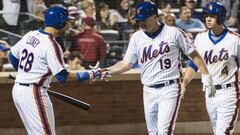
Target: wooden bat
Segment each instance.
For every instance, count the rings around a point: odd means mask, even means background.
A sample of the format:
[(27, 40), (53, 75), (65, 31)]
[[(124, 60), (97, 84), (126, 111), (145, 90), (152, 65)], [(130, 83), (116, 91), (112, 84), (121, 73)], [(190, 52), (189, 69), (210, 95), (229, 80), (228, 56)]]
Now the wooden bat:
[[(48, 94), (61, 100), (72, 105), (84, 110), (88, 111), (90, 109), (91, 105), (89, 104), (74, 98), (60, 93), (52, 90), (47, 89)], [(8, 79), (15, 80), (15, 77), (10, 74), (9, 73)]]

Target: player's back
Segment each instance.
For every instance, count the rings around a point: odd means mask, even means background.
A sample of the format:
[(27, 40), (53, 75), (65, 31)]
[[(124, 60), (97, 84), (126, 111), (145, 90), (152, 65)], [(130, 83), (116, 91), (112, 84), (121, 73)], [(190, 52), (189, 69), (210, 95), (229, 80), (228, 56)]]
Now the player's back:
[(44, 86), (48, 86), (51, 80), (51, 75), (53, 71), (54, 76), (58, 71), (52, 69), (59, 69), (63, 68), (64, 63), (62, 57), (62, 51), (60, 47), (53, 37), (53, 36), (45, 32), (40, 29), (40, 30), (31, 31), (24, 36), (16, 45), (12, 47), (11, 51), (16, 58), (19, 59), (18, 72), (17, 79), (16, 77), (16, 82), (23, 83), (31, 83), (44, 84)]

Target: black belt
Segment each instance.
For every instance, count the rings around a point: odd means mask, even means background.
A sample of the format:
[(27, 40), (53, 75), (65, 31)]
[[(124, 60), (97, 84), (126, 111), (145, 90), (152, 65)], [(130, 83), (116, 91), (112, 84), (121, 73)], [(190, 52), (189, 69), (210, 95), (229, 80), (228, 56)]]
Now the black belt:
[(174, 80), (171, 80), (167, 81), (167, 82), (154, 85), (148, 87), (155, 88), (159, 88), (170, 85), (171, 84), (175, 83), (175, 81)]
[(217, 90), (231, 87), (233, 86), (229, 83), (230, 84), (220, 85), (215, 85), (215, 89)]
[[(33, 85), (40, 86), (37, 84), (31, 83), (33, 84), (25, 83), (20, 83), (18, 84), (23, 86), (30, 87), (28, 86)], [(47, 89), (48, 87), (43, 86), (44, 89)]]

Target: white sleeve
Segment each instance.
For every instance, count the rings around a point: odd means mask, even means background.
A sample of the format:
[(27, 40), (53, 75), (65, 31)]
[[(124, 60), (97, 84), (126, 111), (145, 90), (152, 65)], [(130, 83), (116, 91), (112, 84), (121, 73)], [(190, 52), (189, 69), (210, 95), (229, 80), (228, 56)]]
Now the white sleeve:
[(25, 44), (24, 45), (23, 40), (25, 36), (13, 46), (11, 48), (11, 50), (10, 50), (14, 57), (17, 57), (15, 58), (20, 59), (20, 55), (22, 48)]
[(196, 48), (197, 49), (199, 45), (199, 43), (202, 43), (198, 41), (200, 40), (200, 38), (199, 34), (197, 34), (194, 41), (194, 45)]
[(238, 37), (238, 43), (237, 48), (236, 51), (237, 49), (237, 53), (239, 64), (240, 62), (240, 39)]
[(192, 41), (188, 35), (183, 31), (180, 29), (178, 29), (177, 34), (178, 32), (177, 37), (177, 42), (178, 46), (182, 49), (183, 53), (187, 55), (191, 54), (195, 49), (195, 46), (194, 46)]
[(136, 63), (138, 59), (137, 52), (137, 45), (135, 40), (136, 36), (134, 35), (132, 35), (132, 37), (130, 39), (126, 53), (123, 59), (130, 63), (135, 64)]
[(62, 50), (59, 46), (55, 46), (55, 49), (54, 46), (52, 46), (48, 48), (46, 52), (46, 57), (48, 65), (53, 75), (55, 75), (64, 69), (65, 69), (64, 65), (65, 65), (63, 58), (63, 54)]

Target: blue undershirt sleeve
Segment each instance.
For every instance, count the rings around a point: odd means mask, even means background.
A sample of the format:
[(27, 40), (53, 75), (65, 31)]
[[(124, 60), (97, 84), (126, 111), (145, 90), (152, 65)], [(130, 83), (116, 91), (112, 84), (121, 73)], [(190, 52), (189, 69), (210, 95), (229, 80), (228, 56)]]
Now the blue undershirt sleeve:
[(192, 60), (190, 60), (188, 64), (188, 67), (191, 67), (196, 73), (198, 71), (198, 67), (196, 66)]
[(16, 58), (11, 52), (10, 50), (10, 54), (9, 52), (8, 57), (15, 70), (18, 71), (19, 59)]
[(58, 82), (62, 84), (65, 83), (65, 82), (67, 79), (69, 73), (68, 73), (66, 69), (65, 69), (61, 71), (57, 74), (55, 76)]

